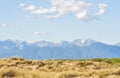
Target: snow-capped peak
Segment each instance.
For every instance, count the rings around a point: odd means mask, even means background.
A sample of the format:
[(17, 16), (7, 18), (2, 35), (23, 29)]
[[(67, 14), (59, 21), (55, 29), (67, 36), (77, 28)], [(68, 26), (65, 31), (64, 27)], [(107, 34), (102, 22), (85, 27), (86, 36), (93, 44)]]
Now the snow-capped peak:
[(61, 42), (57, 43), (57, 46), (65, 46), (71, 44), (67, 41), (59, 41)]
[(73, 41), (73, 44), (80, 46), (88, 46), (96, 41), (92, 40), (93, 39), (77, 39)]
[(55, 43), (50, 42), (46, 41), (43, 40), (43, 41), (36, 42), (35, 44), (36, 44), (40, 47), (51, 46), (55, 46)]

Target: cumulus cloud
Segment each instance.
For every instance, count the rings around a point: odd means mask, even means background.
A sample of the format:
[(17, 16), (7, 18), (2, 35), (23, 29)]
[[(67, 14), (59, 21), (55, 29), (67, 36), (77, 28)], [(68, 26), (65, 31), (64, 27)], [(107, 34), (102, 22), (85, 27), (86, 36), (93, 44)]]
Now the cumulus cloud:
[(35, 32), (34, 34), (37, 36), (42, 35), (46, 35), (48, 33), (44, 32)]
[(32, 5), (27, 6), (26, 7), (24, 3), (20, 3), (20, 7), (21, 7), (26, 10), (31, 11), (35, 10), (36, 8), (36, 6)]
[[(50, 2), (51, 6), (47, 8), (41, 7), (43, 6), (37, 7), (35, 5), (25, 6), (25, 4), (21, 3), (20, 6), (24, 8), (22, 9), (29, 10), (31, 14), (41, 15), (45, 14), (47, 16), (45, 17), (52, 18), (57, 18), (67, 15), (71, 14), (73, 15), (80, 20), (86, 20), (96, 17), (94, 16), (99, 16), (104, 14), (106, 11), (107, 4), (104, 4), (100, 3), (97, 8), (96, 6), (94, 7), (95, 4), (87, 2), (80, 0), (50, 0)], [(98, 10), (98, 12), (95, 12), (93, 8), (99, 9)]]
[(107, 4), (101, 4), (100, 2), (99, 7), (99, 11), (95, 14), (98, 15), (102, 15), (106, 13), (106, 10)]
[(87, 14), (87, 11), (85, 10), (83, 11), (82, 11), (76, 14), (76, 17), (79, 19), (88, 19), (89, 18)]
[(35, 9), (37, 8), (33, 5), (30, 5), (30, 6), (23, 8), (26, 10), (30, 10), (30, 11)]
[(46, 14), (53, 13), (57, 10), (56, 9), (55, 7), (48, 8), (50, 9), (44, 8), (40, 7), (42, 8), (36, 9), (38, 10), (34, 10), (30, 13), (35, 14)]

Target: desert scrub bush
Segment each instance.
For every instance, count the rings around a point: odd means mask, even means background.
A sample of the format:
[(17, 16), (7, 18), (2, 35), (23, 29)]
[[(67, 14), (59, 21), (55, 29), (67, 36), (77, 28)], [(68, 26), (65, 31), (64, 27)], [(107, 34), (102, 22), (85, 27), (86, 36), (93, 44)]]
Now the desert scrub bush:
[(27, 65), (31, 65), (32, 61), (22, 60), (18, 60), (14, 62), (16, 65), (21, 65), (22, 64)]
[(60, 78), (76, 78), (81, 75), (78, 74), (73, 72), (64, 72), (60, 74), (59, 77)]
[(76, 66), (83, 67), (87, 66), (88, 65), (93, 65), (93, 63), (89, 61), (80, 61), (76, 63)]
[(38, 65), (40, 67), (44, 67), (46, 64), (42, 62), (39, 62)]
[[(115, 77), (120, 76), (120, 66), (117, 64), (120, 64), (120, 59), (97, 59), (81, 60), (38, 60), (31, 60), (19, 59), (16, 58), (11, 60), (10, 59), (6, 59), (0, 60), (0, 78), (32, 78), (110, 78), (113, 74), (114, 75), (113, 78), (117, 78)], [(110, 74), (111, 76), (109, 76)]]
[(17, 72), (11, 69), (7, 70), (4, 70), (6, 71), (2, 72), (0, 76), (2, 77), (0, 78), (11, 78), (16, 76), (17, 74)]
[(112, 64), (116, 64), (120, 65), (120, 58), (111, 58), (113, 59), (109, 59), (103, 60), (107, 63)]
[(112, 64), (118, 62), (116, 63), (120, 63), (120, 58), (94, 58), (96, 59), (91, 59), (92, 61), (99, 62), (104, 62)]
[(12, 58), (9, 59), (11, 60), (18, 60), (18, 58), (14, 57)]
[(58, 60), (57, 63), (59, 65), (64, 65), (64, 61), (60, 60)]
[(90, 59), (91, 61), (98, 62), (102, 62), (106, 59), (101, 58), (103, 59), (99, 58), (93, 58), (95, 59)]
[(115, 70), (114, 69), (113, 75), (119, 75), (120, 77), (120, 68), (119, 68)]
[(22, 58), (19, 58), (13, 57), (8, 60), (18, 60), (22, 61), (26, 59)]
[(88, 70), (88, 72), (84, 72), (72, 71), (68, 71), (66, 72), (62, 72), (59, 74), (59, 78), (90, 78), (90, 76), (91, 76), (95, 73), (93, 71), (89, 72)]

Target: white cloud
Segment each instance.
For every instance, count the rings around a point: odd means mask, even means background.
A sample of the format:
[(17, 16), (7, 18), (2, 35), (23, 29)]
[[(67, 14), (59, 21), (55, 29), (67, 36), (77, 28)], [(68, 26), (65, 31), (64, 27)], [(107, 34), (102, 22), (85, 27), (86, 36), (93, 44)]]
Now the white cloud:
[(37, 8), (33, 5), (31, 5), (23, 8), (26, 10), (31, 11), (36, 9)]
[(106, 10), (107, 4), (101, 4), (100, 2), (99, 7), (99, 12), (96, 13), (96, 15), (102, 15), (106, 13)]
[(27, 6), (26, 7), (24, 3), (20, 3), (20, 7), (21, 7), (26, 10), (31, 11), (35, 10), (36, 8), (36, 6), (32, 5)]
[(42, 35), (46, 35), (48, 33), (44, 32), (35, 32), (34, 34), (37, 36)]
[(9, 27), (16, 26), (20, 26), (17, 24), (12, 24), (2, 23), (1, 22), (0, 27)]
[(55, 7), (52, 7), (48, 9), (46, 8), (40, 8), (36, 10), (31, 11), (32, 14), (46, 14), (53, 13), (57, 10), (56, 9)]
[[(34, 5), (26, 6), (22, 3), (19, 5), (22, 7), (26, 10), (29, 10), (31, 14), (41, 15), (45, 14), (47, 16), (45, 17), (52, 18), (58, 18), (62, 16), (64, 16), (70, 14), (74, 15), (75, 16), (80, 20), (87, 20), (99, 15), (99, 16), (104, 14), (106, 11), (107, 4), (102, 4), (102, 3), (97, 6), (99, 7), (95, 7), (92, 5), (96, 5), (95, 4), (87, 2), (80, 0), (50, 0), (51, 6), (47, 8), (43, 8), (42, 6), (38, 7), (37, 7)], [(95, 8), (99, 10), (98, 12), (95, 12), (93, 8)]]
[(20, 3), (20, 7), (24, 7), (26, 5), (24, 3)]
[(6, 24), (0, 24), (0, 27), (6, 27), (8, 25)]
[(83, 11), (82, 11), (76, 14), (76, 17), (79, 19), (87, 19), (88, 18), (87, 11), (85, 10)]

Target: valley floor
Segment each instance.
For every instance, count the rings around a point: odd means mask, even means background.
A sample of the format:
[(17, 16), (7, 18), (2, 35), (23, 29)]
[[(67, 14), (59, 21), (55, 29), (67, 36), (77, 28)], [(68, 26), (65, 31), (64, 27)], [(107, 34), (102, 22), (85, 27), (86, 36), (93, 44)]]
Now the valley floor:
[(120, 78), (120, 60), (119, 58), (107, 59), (97, 59), (81, 60), (40, 60), (26, 60), (22, 58), (9, 58), (5, 59), (0, 59), (0, 78)]

